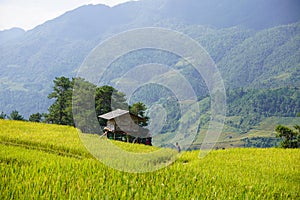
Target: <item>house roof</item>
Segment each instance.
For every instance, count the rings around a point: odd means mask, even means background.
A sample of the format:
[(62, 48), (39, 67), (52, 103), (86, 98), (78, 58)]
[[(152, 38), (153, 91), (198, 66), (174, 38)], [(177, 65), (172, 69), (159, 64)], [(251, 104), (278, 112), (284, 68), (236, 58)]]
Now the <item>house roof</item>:
[[(133, 125), (128, 128), (129, 127), (122, 127), (122, 131), (127, 132), (125, 133), (129, 133), (132, 135), (136, 137), (149, 137), (149, 130), (145, 128), (143, 128), (135, 124), (133, 124)], [(118, 109), (113, 111), (112, 111), (102, 115), (100, 115), (97, 117), (102, 118), (108, 120), (110, 120), (124, 115), (129, 114), (132, 116), (139, 117), (137, 118), (144, 119), (137, 116), (131, 114), (126, 110)]]
[(120, 109), (119, 109), (112, 111), (102, 115), (97, 116), (100, 118), (106, 119), (108, 120), (116, 118), (129, 113), (129, 111)]

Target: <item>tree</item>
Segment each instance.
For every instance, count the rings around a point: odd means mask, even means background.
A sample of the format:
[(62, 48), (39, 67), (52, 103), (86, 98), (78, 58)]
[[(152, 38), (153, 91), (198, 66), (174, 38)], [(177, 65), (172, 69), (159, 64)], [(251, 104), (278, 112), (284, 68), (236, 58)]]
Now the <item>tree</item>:
[(54, 83), (53, 92), (48, 95), (49, 100), (50, 99), (56, 99), (54, 103), (48, 109), (49, 113), (46, 118), (46, 121), (50, 123), (58, 124), (63, 125), (69, 125), (73, 126), (74, 125), (74, 121), (72, 115), (72, 100), (73, 80), (71, 81), (70, 82), (69, 78), (63, 77), (56, 77), (54, 81)]
[(101, 131), (98, 123), (97, 118), (95, 115), (95, 103), (94, 94), (97, 86), (87, 81), (86, 81), (82, 78), (74, 78), (74, 90), (72, 98), (72, 107), (73, 117), (75, 121), (76, 125), (76, 127), (80, 129), (82, 132), (87, 133), (100, 133)]
[[(97, 116), (104, 114), (116, 109), (124, 109), (124, 110), (128, 109), (128, 105), (126, 102), (125, 94), (110, 86), (105, 85), (100, 87), (96, 88), (95, 97), (95, 104), (96, 112)], [(99, 122), (101, 126), (105, 126), (106, 124), (106, 120), (100, 119), (99, 118)]]
[(9, 119), (14, 120), (18, 120), (23, 121), (24, 119), (25, 118), (21, 115), (19, 113), (17, 110), (15, 110), (11, 112), (9, 118)]
[(280, 144), (282, 148), (300, 148), (300, 127), (299, 125), (295, 125), (294, 128), (296, 130), (293, 130), (288, 127), (280, 125), (278, 125), (275, 130), (276, 130), (277, 134), (276, 136), (284, 140)]
[(34, 113), (36, 114), (31, 114), (29, 118), (29, 121), (34, 122), (41, 122), (42, 120), (43, 114), (39, 113)]
[[(49, 114), (46, 115), (46, 122), (64, 125), (74, 125), (73, 112), (76, 120), (76, 125), (82, 132), (89, 133), (97, 133), (102, 130), (98, 128), (100, 124), (94, 123), (95, 117), (109, 112), (115, 109), (128, 109), (128, 105), (125, 96), (125, 94), (112, 87), (107, 85), (99, 87), (81, 78), (73, 78), (71, 82), (67, 77), (55, 77), (54, 83), (53, 92), (47, 97), (56, 101), (48, 108)], [(138, 116), (147, 120), (141, 120), (140, 124), (146, 127), (148, 119), (148, 118), (143, 115), (146, 109), (145, 105), (141, 103), (138, 103), (132, 107), (135, 113), (136, 112)], [(30, 117), (30, 120), (36, 121), (40, 121), (41, 115), (35, 114)], [(106, 126), (106, 120), (98, 119), (101, 126)], [(96, 110), (96, 116), (94, 115)], [(73, 94), (73, 89), (75, 90)]]
[(2, 111), (0, 115), (0, 119), (6, 119), (7, 117), (7, 115)]
[(146, 126), (148, 125), (149, 117), (148, 118), (145, 114), (145, 110), (146, 112), (147, 108), (145, 104), (141, 102), (136, 102), (138, 103), (135, 103), (131, 106), (129, 108), (130, 113), (135, 115), (141, 118), (138, 122), (138, 125), (142, 126)]

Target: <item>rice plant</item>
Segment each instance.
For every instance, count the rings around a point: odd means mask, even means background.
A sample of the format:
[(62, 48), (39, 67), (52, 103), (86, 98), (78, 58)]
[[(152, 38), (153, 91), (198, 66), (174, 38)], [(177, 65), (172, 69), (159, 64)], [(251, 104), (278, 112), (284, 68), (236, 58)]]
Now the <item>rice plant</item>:
[[(237, 149), (215, 150), (202, 159), (198, 159), (199, 151), (183, 152), (178, 160), (169, 166), (151, 173), (129, 173), (112, 169), (91, 156), (80, 141), (77, 130), (72, 127), (0, 120), (0, 169), (1, 173), (0, 194), (0, 199), (300, 199), (300, 149)], [(117, 143), (118, 146), (126, 150), (140, 152), (149, 152), (151, 147), (143, 145), (127, 146), (133, 144)]]

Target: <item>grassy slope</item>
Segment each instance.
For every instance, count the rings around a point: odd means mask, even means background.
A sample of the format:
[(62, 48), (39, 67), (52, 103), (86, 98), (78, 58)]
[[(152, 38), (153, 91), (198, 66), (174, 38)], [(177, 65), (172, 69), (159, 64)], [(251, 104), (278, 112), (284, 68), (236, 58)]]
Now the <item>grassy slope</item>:
[[(178, 160), (170, 166), (156, 172), (139, 174), (122, 172), (109, 168), (90, 156), (81, 143), (76, 129), (70, 127), (0, 120), (0, 168), (1, 174), (0, 191), (1, 199), (35, 199), (39, 198), (54, 199), (193, 199), (201, 199), (205, 198), (212, 199), (296, 199), (300, 197), (299, 188), (300, 178), (300, 164), (299, 149), (288, 150), (280, 149), (234, 149), (213, 151), (202, 159), (197, 158), (200, 151), (184, 152)], [(143, 145), (136, 145), (131, 149), (132, 145), (124, 143), (117, 143), (119, 147), (134, 151), (154, 150)]]

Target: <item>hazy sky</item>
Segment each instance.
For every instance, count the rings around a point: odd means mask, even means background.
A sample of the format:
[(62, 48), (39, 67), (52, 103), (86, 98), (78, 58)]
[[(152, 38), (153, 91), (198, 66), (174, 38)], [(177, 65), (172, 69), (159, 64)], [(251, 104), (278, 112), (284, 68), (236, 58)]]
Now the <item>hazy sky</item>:
[(82, 5), (89, 4), (105, 4), (111, 6), (126, 2), (131, 0), (0, 0), (0, 30), (8, 29), (14, 27), (19, 27), (27, 30), (31, 29), (40, 24), (41, 24), (50, 19), (52, 19), (66, 12), (66, 11), (74, 9)]

